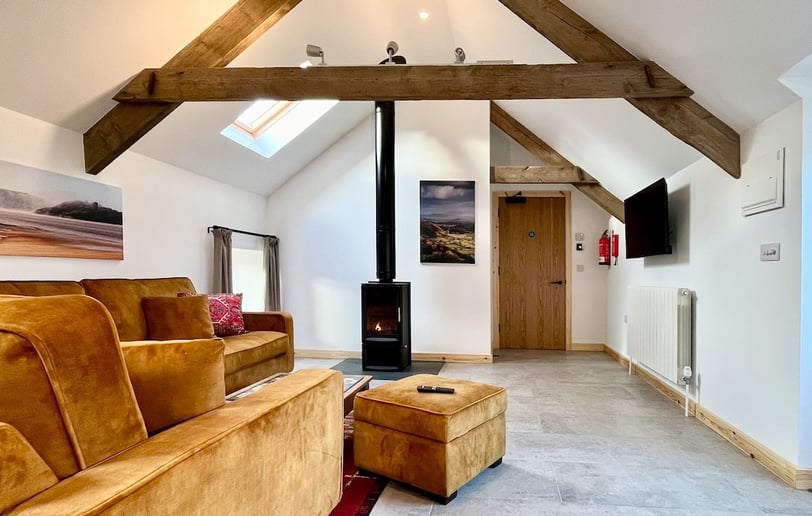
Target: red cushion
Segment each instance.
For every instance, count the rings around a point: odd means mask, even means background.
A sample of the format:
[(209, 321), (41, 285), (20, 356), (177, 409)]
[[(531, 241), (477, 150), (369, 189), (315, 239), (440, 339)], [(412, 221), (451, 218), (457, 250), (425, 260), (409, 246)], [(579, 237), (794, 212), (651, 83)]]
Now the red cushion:
[[(219, 337), (229, 336), (247, 333), (242, 313), (242, 293), (233, 294), (225, 293), (220, 293), (216, 294), (208, 294), (209, 311), (213, 326), (215, 335)], [(183, 297), (194, 295), (187, 293), (178, 293), (178, 296)]]

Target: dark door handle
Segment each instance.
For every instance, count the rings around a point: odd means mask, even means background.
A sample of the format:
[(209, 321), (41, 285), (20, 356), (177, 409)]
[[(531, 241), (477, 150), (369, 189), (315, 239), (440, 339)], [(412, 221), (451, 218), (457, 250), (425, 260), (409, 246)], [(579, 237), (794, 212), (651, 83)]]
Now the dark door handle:
[(564, 280), (559, 280), (557, 281), (551, 281), (550, 284), (562, 285), (566, 283), (565, 282)]

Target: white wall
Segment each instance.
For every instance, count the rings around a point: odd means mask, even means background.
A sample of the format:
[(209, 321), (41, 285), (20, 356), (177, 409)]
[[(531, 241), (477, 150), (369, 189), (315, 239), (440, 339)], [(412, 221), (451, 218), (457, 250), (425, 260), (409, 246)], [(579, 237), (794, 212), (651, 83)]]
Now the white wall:
[(16, 257), (0, 256), (0, 279), (79, 279), (93, 277), (153, 277), (175, 275), (190, 277), (200, 292), (207, 291), (211, 283), (211, 237), (205, 231), (209, 225), (216, 224), (254, 231), (262, 231), (265, 220), (265, 198), (199, 176), (133, 152), (125, 153), (98, 176), (84, 174), (82, 135), (0, 107), (0, 160), (114, 185), (122, 188), (124, 219), (124, 261), (33, 257)]
[[(608, 315), (609, 345), (622, 354), (627, 355), (625, 313), (627, 287), (635, 285), (688, 287), (696, 292), (695, 336), (695, 362), (698, 386), (693, 393), (699, 403), (789, 461), (798, 464), (799, 353), (800, 331), (801, 141), (801, 106), (799, 102), (776, 114), (742, 136), (742, 156), (744, 162), (786, 146), (785, 208), (744, 218), (740, 211), (740, 181), (735, 180), (704, 158), (668, 178), (674, 255), (621, 261), (610, 271)], [(781, 262), (759, 262), (759, 246), (768, 242), (781, 242)], [(621, 256), (624, 252), (624, 225), (613, 219), (612, 226), (621, 236)]]
[(541, 160), (527, 150), (495, 125), (491, 123), (490, 134), (491, 156), (491, 166), (523, 166), (542, 165)]
[[(489, 106), (487, 102), (397, 102), (396, 107), (396, 280), (412, 282), (412, 352), (490, 355), (490, 318)], [(360, 351), (360, 284), (375, 279), (375, 202), (374, 124), (371, 110), (369, 117), (268, 198), (268, 229), (280, 237), (283, 306), (296, 316), (296, 347), (303, 349)], [(476, 180), (476, 265), (421, 265), (419, 261), (419, 183), (421, 179)]]

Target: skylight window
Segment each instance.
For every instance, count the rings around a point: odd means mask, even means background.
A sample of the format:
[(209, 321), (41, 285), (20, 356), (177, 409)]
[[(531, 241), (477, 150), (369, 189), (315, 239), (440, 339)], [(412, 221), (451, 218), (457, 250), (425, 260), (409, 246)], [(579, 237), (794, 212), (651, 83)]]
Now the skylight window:
[(235, 121), (220, 133), (235, 142), (267, 158), (271, 157), (308, 128), (337, 104), (338, 100), (310, 100), (295, 102), (268, 100), (261, 100), (256, 102), (242, 113)]

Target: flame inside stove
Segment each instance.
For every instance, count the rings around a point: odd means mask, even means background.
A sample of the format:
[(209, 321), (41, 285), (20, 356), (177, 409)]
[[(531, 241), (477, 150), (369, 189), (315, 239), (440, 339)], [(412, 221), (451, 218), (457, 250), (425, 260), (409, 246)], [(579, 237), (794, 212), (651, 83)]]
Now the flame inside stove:
[(382, 328), (380, 324), (380, 322), (377, 322), (375, 326), (375, 330), (379, 332), (383, 329)]

